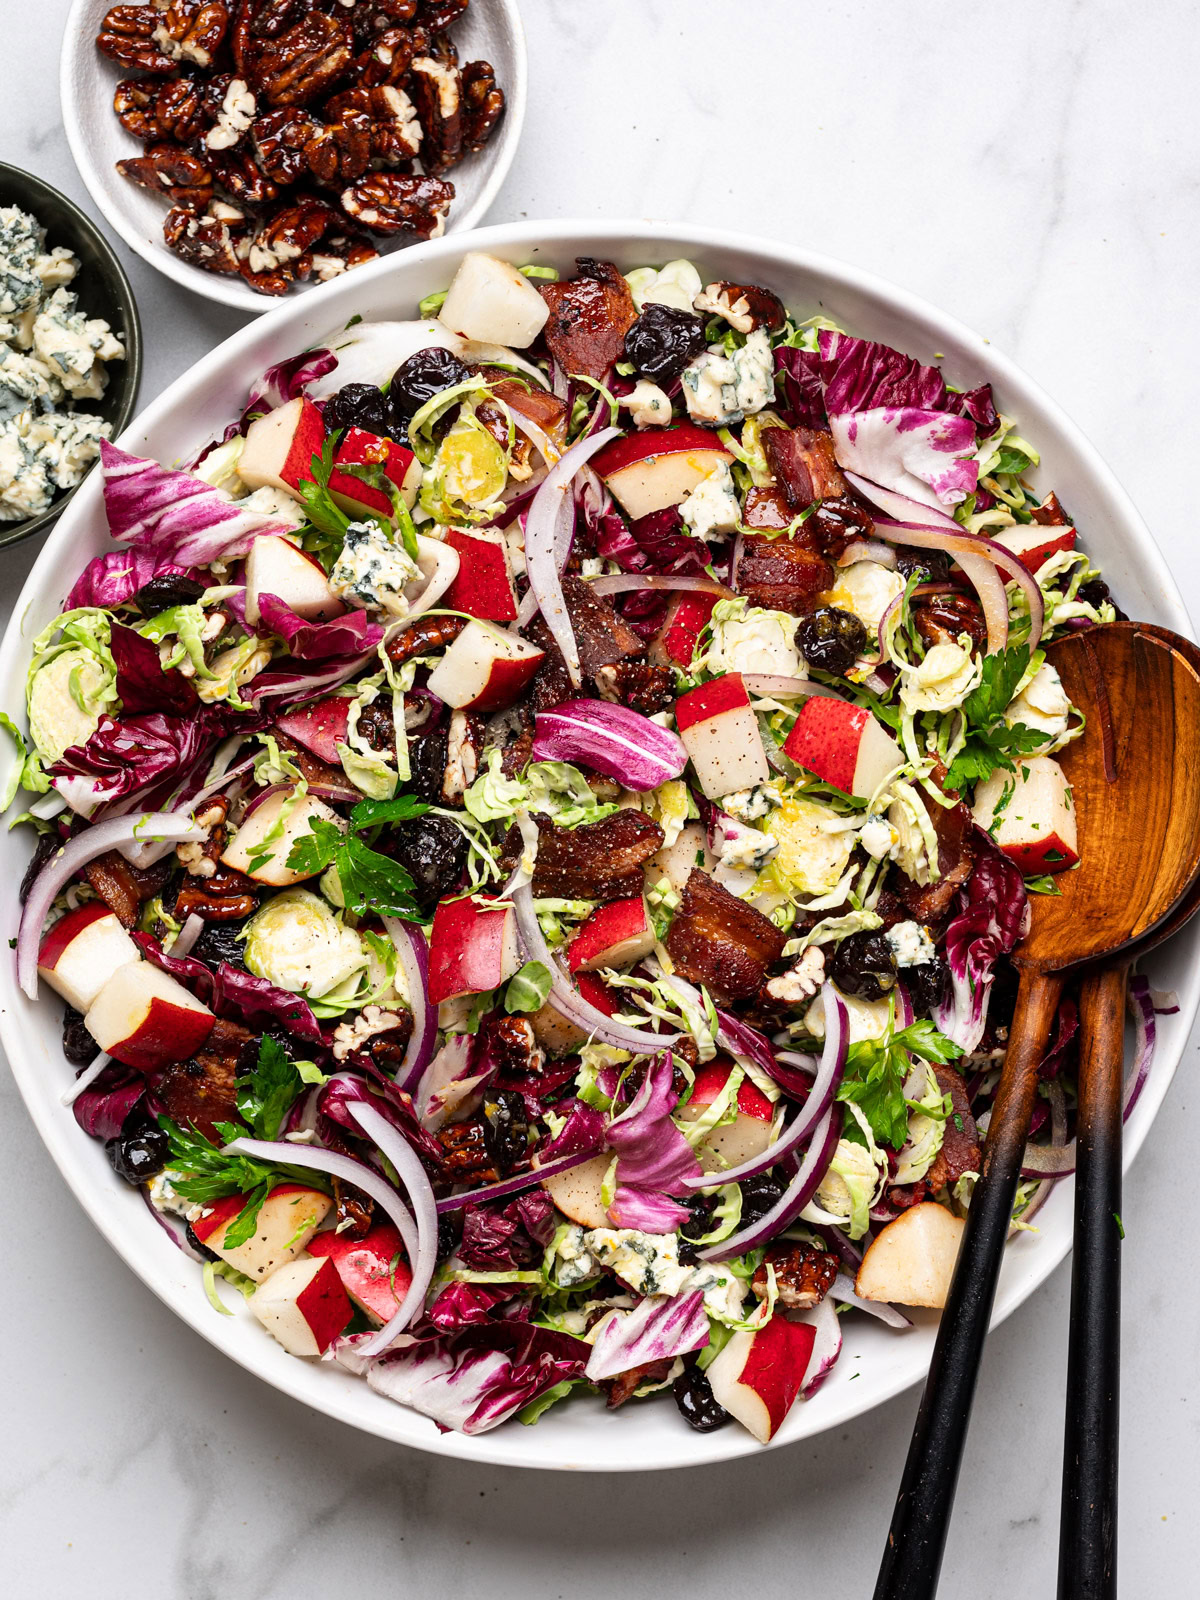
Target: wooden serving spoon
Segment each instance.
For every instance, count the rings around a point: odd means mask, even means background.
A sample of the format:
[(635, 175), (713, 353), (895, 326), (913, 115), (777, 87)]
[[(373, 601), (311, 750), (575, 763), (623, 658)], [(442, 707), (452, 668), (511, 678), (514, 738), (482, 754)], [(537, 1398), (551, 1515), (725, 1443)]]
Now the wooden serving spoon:
[(874, 1600), (928, 1600), (936, 1588), (982, 1349), (985, 1341), (1044, 1049), (1067, 975), (1124, 954), (1173, 914), (1200, 871), (1200, 680), (1186, 652), (1192, 648), (1165, 631), (1125, 622), (1068, 636), (1049, 650), (1074, 703), (1088, 715), (1089, 734), (1068, 747), (1061, 759), (1073, 787), (1081, 864), (1058, 878), (1061, 896), (1032, 898), (1030, 929), (1012, 955), (1020, 976), (1018, 996), (1004, 1065), (951, 1289), (942, 1316), (876, 1587)]
[[(1086, 975), (1080, 990), (1080, 1063), (1076, 1144), (1075, 1211), (1058, 1585), (1059, 1600), (1110, 1600), (1116, 1593), (1116, 1551), (1120, 1362), (1120, 1277), (1125, 993), (1130, 963), (1129, 955)], [(1199, 878), (1168, 917), (1139, 942), (1133, 954), (1139, 957), (1177, 931), (1200, 909)], [(1138, 633), (1173, 650), (1200, 679), (1200, 646), (1143, 624)]]

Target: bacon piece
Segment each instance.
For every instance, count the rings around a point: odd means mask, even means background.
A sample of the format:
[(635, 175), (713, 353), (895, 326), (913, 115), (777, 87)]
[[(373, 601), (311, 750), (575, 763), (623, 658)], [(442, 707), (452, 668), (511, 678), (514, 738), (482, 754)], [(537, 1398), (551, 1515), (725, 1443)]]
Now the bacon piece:
[(559, 827), (543, 817), (538, 817), (539, 844), (533, 877), (534, 896), (606, 901), (632, 897), (642, 892), (644, 863), (662, 846), (664, 835), (660, 826), (642, 812), (624, 808), (599, 821), (568, 829)]
[(768, 966), (780, 958), (786, 937), (767, 917), (725, 889), (699, 868), (692, 868), (666, 942), (666, 948), (680, 976), (708, 987), (719, 998), (730, 999), (755, 995), (764, 980)]
[(125, 928), (133, 928), (138, 920), (141, 906), (160, 891), (172, 868), (169, 861), (146, 868), (136, 868), (114, 850), (95, 858), (83, 869), (88, 882)]
[(767, 529), (787, 529), (794, 519), (783, 490), (778, 488), (752, 486), (746, 493), (743, 506), (743, 521), (747, 527)]
[(550, 314), (544, 330), (545, 343), (553, 357), (567, 374), (581, 374), (600, 380), (623, 355), (625, 335), (638, 316), (625, 279), (613, 264), (580, 257), (576, 262), (582, 276), (566, 282), (546, 282), (536, 285), (548, 305)]
[(257, 1036), (241, 1024), (217, 1017), (203, 1048), (187, 1061), (170, 1064), (152, 1085), (153, 1094), (162, 1112), (183, 1128), (195, 1127), (207, 1137), (221, 1143), (214, 1123), (232, 1120), (237, 1113), (235, 1080), (238, 1074), (238, 1056), (243, 1046)]
[(940, 1088), (951, 1097), (952, 1111), (945, 1123), (942, 1147), (925, 1177), (931, 1192), (955, 1183), (965, 1174), (980, 1171), (981, 1148), (963, 1077), (952, 1066), (933, 1064), (933, 1070)]
[[(590, 583), (572, 574), (564, 574), (562, 581), (563, 595), (578, 647), (581, 672), (585, 679), (593, 681), (602, 668), (614, 666), (631, 658), (644, 656), (646, 645), (619, 615), (608, 597), (597, 594)], [(545, 659), (539, 667), (530, 690), (534, 710), (546, 710), (578, 694), (572, 685), (562, 656), (543, 618), (539, 616), (528, 626), (527, 634), (545, 653)]]
[(644, 1363), (599, 1383), (607, 1395), (607, 1405), (609, 1409), (615, 1409), (627, 1401), (639, 1387), (648, 1383), (665, 1381), (673, 1364), (673, 1359), (667, 1358)]
[(322, 761), (301, 744), (275, 727), (272, 732), (280, 749), (291, 757), (306, 782), (311, 786), (345, 789), (347, 781), (341, 768), (335, 768)]
[(769, 1248), (751, 1280), (752, 1292), (761, 1300), (766, 1299), (768, 1287), (767, 1266), (774, 1270), (780, 1304), (790, 1309), (803, 1310), (812, 1309), (822, 1301), (838, 1274), (838, 1258), (833, 1254), (809, 1244), (775, 1245)]
[[(969, 810), (961, 802), (950, 808), (942, 807), (922, 793), (921, 797), (938, 839), (938, 864), (941, 875), (935, 883), (923, 887), (896, 870), (891, 888), (913, 918), (922, 923), (934, 923), (946, 915), (957, 892), (972, 870), (977, 854), (974, 836), (974, 824)], [(932, 774), (939, 784), (945, 776), (945, 768), (937, 768)]]
[(849, 492), (848, 485), (836, 461), (831, 433), (802, 428), (769, 428), (762, 431), (761, 438), (765, 458), (794, 513), (806, 509), (814, 500), (845, 497)]
[(512, 410), (529, 419), (542, 429), (561, 449), (565, 448), (568, 417), (568, 409), (565, 402), (549, 391), (539, 388), (531, 388), (511, 378), (491, 384), (492, 393)]
[(744, 535), (741, 554), (733, 584), (736, 592), (746, 596), (753, 605), (803, 616), (814, 609), (818, 596), (833, 584), (834, 574), (831, 564), (810, 547), (812, 534), (805, 535), (803, 526), (794, 537), (773, 539), (760, 535)]

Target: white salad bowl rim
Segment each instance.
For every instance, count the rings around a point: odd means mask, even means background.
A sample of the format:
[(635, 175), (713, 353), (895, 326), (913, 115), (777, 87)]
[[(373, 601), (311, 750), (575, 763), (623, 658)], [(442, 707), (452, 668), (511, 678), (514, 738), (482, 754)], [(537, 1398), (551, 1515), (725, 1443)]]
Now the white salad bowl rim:
[[(918, 297), (857, 268), (809, 251), (717, 228), (640, 221), (512, 223), (415, 247), (290, 301), (230, 337), (151, 403), (121, 437), (126, 449), (179, 461), (238, 413), (250, 383), (265, 367), (308, 346), (355, 315), (411, 317), (421, 296), (447, 285), (467, 249), (489, 250), (516, 263), (544, 262), (568, 269), (575, 254), (613, 257), (623, 269), (687, 255), (733, 281), (766, 281), (800, 316), (822, 311), (864, 336), (885, 339), (923, 358), (944, 354), (946, 375), (958, 383), (992, 381), (1000, 408), (1015, 415), (1043, 452), (1047, 486), (1057, 487), (1131, 614), (1191, 633), (1184, 604), (1152, 537), (1112, 473), (1078, 429), (1026, 374), (986, 340)], [(317, 1410), (386, 1439), (438, 1453), (497, 1465), (580, 1470), (645, 1470), (702, 1465), (757, 1453), (764, 1447), (735, 1425), (705, 1436), (689, 1431), (668, 1399), (607, 1413), (599, 1400), (571, 1401), (528, 1429), (512, 1423), (475, 1437), (439, 1432), (429, 1419), (394, 1403), (330, 1363), (307, 1363), (286, 1354), (238, 1303), (235, 1317), (219, 1317), (205, 1299), (199, 1271), (155, 1224), (140, 1197), (113, 1174), (99, 1143), (85, 1136), (59, 1098), (71, 1077), (61, 1054), (58, 999), (31, 1002), (18, 990), (13, 960), (0, 964), (0, 1040), (42, 1140), (86, 1211), (127, 1264), (187, 1323), (242, 1366)], [(813, 1398), (797, 1404), (770, 1448), (813, 1435), (871, 1409), (923, 1378), (932, 1344), (934, 1318), (916, 1312), (917, 1328), (901, 1335), (859, 1314), (846, 1329), (848, 1354)], [(67, 509), (26, 582), (0, 651), (0, 704), (12, 710), (22, 703), (29, 642), (59, 610), (61, 598), (88, 557), (106, 545), (100, 474), (93, 474)], [(1126, 1166), (1144, 1142), (1176, 1068), (1200, 1000), (1199, 922), (1190, 929), (1154, 954), (1149, 971), (1156, 986), (1178, 991), (1179, 1010), (1158, 1020), (1158, 1060), (1125, 1131)], [(1060, 1183), (1037, 1217), (1038, 1233), (1019, 1236), (1008, 1249), (992, 1322), (1002, 1321), (1048, 1277), (1071, 1247), (1070, 1180)], [(19, 832), (2, 834), (10, 884), (20, 878), (28, 859), (28, 839)], [(10, 897), (10, 935), (16, 932), (16, 896)]]
[[(111, 90), (124, 72), (99, 54), (94, 43), (99, 20), (109, 8), (109, 0), (74, 0), (64, 33), (59, 72), (60, 102), (68, 143), (77, 168), (96, 207), (127, 245), (159, 272), (190, 291), (211, 300), (259, 316), (282, 304), (280, 300), (254, 289), (238, 277), (214, 274), (184, 261), (168, 248), (161, 234), (166, 206), (115, 171), (115, 160), (140, 154), (143, 146), (120, 127), (112, 107)], [(446, 235), (466, 233), (479, 223), (495, 199), (516, 157), (526, 112), (528, 92), (527, 42), (517, 0), (490, 0), (471, 9), (450, 35), (463, 47), (465, 60), (476, 54), (490, 60), (506, 97), (505, 116), (487, 145), (448, 174), (449, 180), (470, 193), (452, 203), (446, 222)], [(281, 301), (284, 305), (315, 291), (317, 285), (301, 285)]]

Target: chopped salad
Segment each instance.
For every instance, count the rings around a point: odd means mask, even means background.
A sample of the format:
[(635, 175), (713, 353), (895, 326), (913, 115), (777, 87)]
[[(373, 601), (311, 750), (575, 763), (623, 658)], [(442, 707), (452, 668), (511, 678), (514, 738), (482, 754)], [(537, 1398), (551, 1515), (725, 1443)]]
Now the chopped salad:
[[(612, 1408), (665, 1391), (696, 1430), (737, 1421), (765, 1443), (831, 1373), (858, 1316), (906, 1329), (905, 1307), (943, 1304), (1005, 1050), (1029, 895), (1052, 894), (1078, 858), (1072, 794), (1056, 755), (1086, 731), (1044, 649), (1061, 631), (1102, 625), (1120, 614), (1058, 499), (1031, 487), (1039, 453), (983, 386), (953, 388), (937, 367), (783, 304), (769, 286), (707, 280), (690, 260), (630, 271), (582, 258), (571, 276), (469, 253), (449, 286), (399, 320), (352, 324), (266, 372), (226, 431), (185, 463), (160, 463), (103, 442), (104, 511), (113, 546), (75, 575), (61, 615), (34, 640), (11, 792), (35, 841), (15, 951), (22, 988), (61, 996), (73, 1113), (190, 1258), (217, 1315), (238, 1301), (295, 1357), (337, 1362), (443, 1427), (474, 1433), (599, 1395)], [(1047, 1058), (1013, 1223), (1022, 1229), (1073, 1158), (1075, 1012), (1066, 998)], [(1154, 1007), (1135, 986), (1142, 1034), (1134, 1095), (1152, 1055)]]

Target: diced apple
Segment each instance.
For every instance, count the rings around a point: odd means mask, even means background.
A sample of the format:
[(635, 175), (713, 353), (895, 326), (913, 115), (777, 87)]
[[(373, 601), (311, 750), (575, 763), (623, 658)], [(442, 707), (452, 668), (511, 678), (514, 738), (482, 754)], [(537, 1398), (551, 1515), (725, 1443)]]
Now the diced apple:
[(393, 504), (389, 494), (346, 471), (337, 471), (338, 466), (380, 465), (410, 508), (414, 504), (422, 475), (421, 465), (410, 449), (389, 439), (383, 439), (365, 429), (350, 427), (339, 441), (335, 454), (335, 466), (330, 475), (328, 487), (333, 500), (351, 518), (371, 515), (393, 519)]
[(674, 889), (681, 893), (693, 868), (698, 866), (707, 871), (711, 870), (713, 859), (708, 847), (705, 826), (698, 822), (684, 824), (673, 844), (661, 848), (652, 859), (647, 871), (647, 882), (653, 884), (657, 877), (665, 875)]
[(274, 595), (299, 616), (309, 621), (325, 621), (342, 615), (346, 608), (332, 589), (320, 563), (291, 540), (282, 536), (265, 534), (255, 538), (245, 562), (245, 613), (248, 624), (255, 628), (261, 619), (259, 597), (265, 594)]
[(333, 1262), (327, 1259), (305, 1256), (280, 1268), (248, 1298), (249, 1308), (266, 1329), (290, 1354), (305, 1357), (319, 1357), (344, 1330), (353, 1318), (353, 1307)]
[(649, 654), (653, 664), (662, 666), (674, 664), (686, 669), (690, 666), (697, 641), (710, 620), (717, 596), (709, 594), (689, 591), (676, 596), (670, 603), (662, 626), (652, 642)]
[(445, 606), (479, 619), (502, 623), (515, 621), (518, 611), (510, 555), (503, 534), (468, 533), (454, 528), (447, 528), (443, 539), (459, 556), (458, 572), (444, 599)]
[[(552, 1055), (562, 1055), (586, 1042), (589, 1036), (589, 1030), (578, 1025), (567, 1017), (557, 1008), (552, 999), (548, 999), (539, 1010), (531, 1015), (530, 1020), (537, 1042)], [(607, 988), (593, 973), (582, 971), (575, 974), (575, 984), (582, 998), (607, 1016), (613, 1015), (616, 1008)]]
[(330, 695), (308, 706), (284, 714), (276, 719), (276, 727), (321, 760), (336, 768), (340, 762), (338, 743), (345, 741), (353, 698), (346, 695)]
[[(311, 823), (316, 819), (331, 822), (344, 831), (346, 824), (329, 806), (311, 794), (295, 796), (291, 788), (281, 788), (270, 794), (243, 820), (221, 855), (223, 865), (245, 873), (257, 882), (274, 887), (286, 887), (314, 876), (317, 869), (306, 871), (288, 867), (286, 863), (296, 841), (311, 832)], [(292, 808), (283, 819), (280, 836), (270, 838), (289, 800)]]
[(592, 466), (632, 520), (680, 504), (699, 484), (721, 465), (733, 462), (733, 455), (720, 444), (715, 434), (697, 426), (686, 424), (668, 429), (648, 429), (616, 439), (593, 458)]
[(447, 650), (428, 678), (429, 691), (455, 709), (469, 709), (481, 712), (498, 710), (513, 703), (529, 684), (544, 658), (544, 651), (516, 635), (483, 621), (472, 620)]
[(1076, 529), (1071, 524), (1055, 525), (1041, 525), (1032, 523), (999, 530), (994, 533), (995, 539), (1020, 558), (1027, 567), (1035, 573), (1052, 556), (1060, 552), (1075, 549)]
[(100, 988), (85, 1016), (85, 1026), (102, 1050), (125, 1065), (147, 1072), (190, 1057), (204, 1044), (216, 1021), (212, 1011), (170, 975), (143, 960), (119, 967)]
[(376, 1322), (385, 1323), (395, 1314), (411, 1283), (412, 1277), (399, 1233), (391, 1223), (375, 1224), (361, 1240), (331, 1229), (315, 1234), (308, 1243), (308, 1254), (331, 1260), (350, 1298)]
[(470, 340), (521, 349), (530, 345), (544, 327), (549, 311), (548, 305), (530, 281), (509, 263), (482, 252), (468, 252), (463, 259), (440, 310), (440, 319), (446, 326)]
[(597, 908), (586, 918), (569, 947), (568, 961), (571, 972), (629, 967), (649, 954), (655, 943), (655, 931), (646, 910), (644, 897), (637, 897), (608, 903)]
[[(717, 1151), (732, 1167), (761, 1154), (770, 1144), (774, 1106), (749, 1079), (744, 1079), (738, 1090), (736, 1118), (716, 1129), (704, 1140), (707, 1148)], [(696, 1068), (692, 1095), (679, 1114), (682, 1120), (696, 1121), (724, 1090), (731, 1068), (727, 1061), (715, 1060)]]
[(898, 745), (868, 709), (833, 698), (813, 695), (802, 703), (796, 720), (783, 745), (784, 751), (792, 760), (834, 787), (860, 798), (871, 798), (884, 778), (904, 761)]
[(856, 1292), (864, 1299), (940, 1309), (945, 1306), (966, 1222), (935, 1202), (923, 1202), (906, 1210), (882, 1228), (865, 1253), (856, 1277)]
[(815, 1340), (815, 1329), (807, 1323), (793, 1322), (777, 1312), (765, 1326), (757, 1331), (737, 1330), (706, 1370), (715, 1400), (761, 1442), (766, 1443), (777, 1433), (799, 1395)]
[(38, 962), (38, 973), (75, 1009), (86, 1012), (105, 983), (124, 965), (140, 960), (140, 951), (124, 927), (103, 901), (96, 900), (69, 911), (53, 925), (42, 940)]
[(238, 462), (238, 475), (249, 488), (271, 487), (292, 493), (302, 481), (311, 481), (313, 455), (320, 456), (326, 433), (320, 412), (309, 398), (299, 397), (256, 419), (247, 428), (244, 447)]
[(714, 679), (678, 699), (675, 709), (676, 725), (706, 798), (717, 801), (724, 795), (756, 786), (768, 780), (770, 771), (757, 721), (740, 673), (730, 673)]
[[(603, 1153), (551, 1177), (542, 1180), (542, 1186), (560, 1211), (573, 1222), (585, 1229), (612, 1227), (602, 1195), (602, 1186), (612, 1159), (611, 1153)], [(538, 1164), (535, 1156), (533, 1166)]]
[(981, 828), (991, 833), (999, 849), (1025, 874), (1061, 873), (1079, 860), (1076, 817), (1071, 790), (1061, 766), (1050, 756), (1018, 757), (1015, 774), (999, 770), (977, 787), (972, 817)]
[(301, 1255), (334, 1204), (328, 1195), (300, 1184), (285, 1182), (270, 1190), (257, 1215), (253, 1234), (243, 1243), (229, 1247), (224, 1243), (227, 1232), (246, 1204), (247, 1195), (239, 1194), (212, 1201), (191, 1225), (201, 1242), (240, 1272), (260, 1282)]
[(498, 906), (483, 897), (466, 896), (440, 902), (435, 910), (430, 939), (429, 976), (429, 1000), (436, 1005), (461, 996), (491, 990), (511, 977), (521, 965), (514, 912), (511, 906)]

